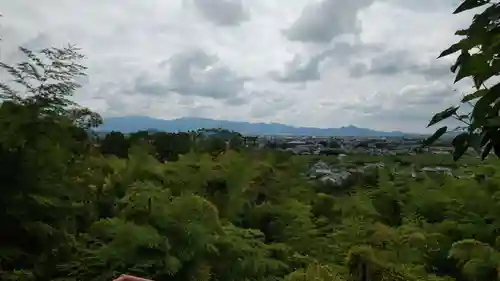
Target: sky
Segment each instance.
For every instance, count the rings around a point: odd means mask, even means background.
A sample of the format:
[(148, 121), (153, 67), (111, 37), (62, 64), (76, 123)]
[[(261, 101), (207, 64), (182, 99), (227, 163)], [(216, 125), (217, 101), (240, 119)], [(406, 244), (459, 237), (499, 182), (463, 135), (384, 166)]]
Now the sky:
[(61, 47), (73, 43), (86, 55), (87, 77), (79, 80), (83, 87), (74, 95), (77, 102), (98, 112), (104, 117), (134, 115), (145, 115), (158, 118), (171, 119), (188, 116), (251, 122), (274, 122), (297, 126), (336, 127), (352, 125), (380, 130), (399, 130), (409, 132), (429, 132), (426, 126), (433, 114), (458, 103), (463, 95), (470, 91), (470, 83), (453, 84), (453, 74), (449, 71), (454, 57), (437, 59), (440, 52), (456, 41), (455, 30), (468, 26), (474, 11), (460, 15), (451, 14), (458, 5), (457, 0), (105, 0), (0, 0), (0, 9), (3, 16), (0, 21), (0, 60), (13, 63), (21, 58), (16, 47), (23, 46), (36, 50), (47, 47)]

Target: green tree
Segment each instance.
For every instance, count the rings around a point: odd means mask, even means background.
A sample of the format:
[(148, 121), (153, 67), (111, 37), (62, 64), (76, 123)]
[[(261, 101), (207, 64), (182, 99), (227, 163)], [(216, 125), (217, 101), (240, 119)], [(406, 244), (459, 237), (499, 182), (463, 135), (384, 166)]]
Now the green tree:
[(150, 141), (151, 137), (150, 133), (147, 131), (137, 131), (139, 132), (135, 132), (129, 135), (129, 140), (130, 146), (132, 146), (136, 144), (142, 144), (147, 143)]
[(185, 154), (189, 152), (191, 148), (191, 136), (187, 133), (172, 133), (160, 132), (152, 135), (152, 141), (156, 151), (158, 159), (163, 162), (164, 160), (171, 161), (175, 161), (179, 159), (179, 155)]
[(209, 153), (216, 155), (226, 150), (228, 147), (233, 150), (239, 151), (243, 147), (243, 142), (242, 135), (236, 132), (223, 129), (201, 129), (197, 132), (198, 136), (197, 141), (197, 145), (200, 147), (201, 151)]
[(0, 164), (2, 168), (0, 175), (0, 203), (2, 207), (0, 214), (0, 225), (5, 226), (0, 237), (0, 280), (50, 280), (58, 274), (56, 265), (71, 256), (72, 234), (79, 224), (73, 219), (82, 210), (72, 203), (80, 201), (79, 193), (67, 188), (82, 169), (81, 163), (85, 155), (86, 144), (81, 140), (87, 140), (86, 130), (99, 124), (101, 120), (99, 116), (89, 110), (80, 108), (69, 99), (79, 86), (75, 81), (85, 68), (78, 63), (83, 57), (76, 48), (70, 46), (62, 49), (54, 48), (34, 52), (24, 48), (19, 49), (28, 59), (16, 65), (0, 63), (0, 67), (8, 72), (12, 80), (0, 83), (2, 105), (0, 107)]
[[(463, 38), (442, 52), (439, 57), (443, 57), (459, 53), (454, 65), (451, 67), (451, 71), (456, 74), (455, 83), (469, 77), (473, 80), (474, 92), (466, 95), (462, 98), (462, 103), (472, 106), (472, 110), (465, 114), (459, 113), (459, 106), (454, 106), (434, 115), (428, 126), (434, 125), (445, 119), (452, 118), (456, 119), (465, 125), (457, 129), (461, 132), (453, 140), (454, 151), (453, 156), (456, 161), (470, 148), (475, 149), (484, 158), (493, 150), (497, 156), (500, 156), (500, 118), (499, 114), (500, 106), (500, 84), (496, 79), (500, 73), (500, 2), (493, 0), (464, 0), (453, 14), (457, 14), (476, 8), (481, 8), (481, 12), (475, 15), (471, 24), (467, 29), (458, 30), (455, 34)], [(440, 128), (424, 142), (424, 145), (430, 145), (440, 137), (449, 131), (447, 125)]]
[(121, 158), (126, 158), (128, 155), (129, 143), (124, 134), (120, 132), (114, 131), (106, 134), (104, 138), (100, 144), (100, 149), (103, 154), (108, 155), (114, 155)]

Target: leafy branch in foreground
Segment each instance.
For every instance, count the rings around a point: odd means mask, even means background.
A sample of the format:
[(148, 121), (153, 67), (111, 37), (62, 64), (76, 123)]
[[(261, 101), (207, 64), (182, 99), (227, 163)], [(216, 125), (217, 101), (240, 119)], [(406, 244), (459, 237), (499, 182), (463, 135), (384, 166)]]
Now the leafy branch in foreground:
[(81, 108), (70, 99), (74, 93), (81, 86), (75, 81), (78, 77), (86, 75), (84, 72), (87, 68), (78, 62), (85, 57), (79, 51), (79, 49), (71, 45), (63, 48), (46, 48), (37, 52), (21, 47), (19, 49), (28, 59), (15, 65), (9, 65), (0, 61), (0, 69), (4, 70), (10, 75), (11, 79), (10, 84), (0, 82), (0, 100), (3, 102), (10, 102), (32, 108), (38, 112), (41, 116), (66, 117), (75, 122), (77, 126), (87, 129), (98, 126), (102, 121), (100, 116), (86, 108)]
[[(456, 14), (476, 8), (484, 8), (482, 12), (475, 15), (471, 24), (467, 29), (458, 30), (455, 34), (463, 37), (460, 41), (454, 44), (440, 54), (439, 58), (460, 53), (450, 71), (456, 74), (455, 83), (468, 77), (472, 78), (475, 91), (464, 96), (461, 103), (472, 105), (472, 111), (468, 114), (460, 116), (457, 112), (460, 106), (454, 106), (434, 115), (428, 126), (429, 127), (449, 118), (453, 118), (463, 123), (465, 126), (459, 128), (462, 132), (454, 138), (453, 144), (454, 150), (453, 156), (456, 161), (470, 148), (476, 150), (484, 160), (492, 150), (500, 157), (500, 84), (497, 79), (491, 86), (485, 86), (500, 75), (500, 2), (490, 0), (466, 0), (453, 12)], [(423, 145), (428, 146), (448, 132), (448, 127), (441, 127), (430, 137), (424, 141)]]

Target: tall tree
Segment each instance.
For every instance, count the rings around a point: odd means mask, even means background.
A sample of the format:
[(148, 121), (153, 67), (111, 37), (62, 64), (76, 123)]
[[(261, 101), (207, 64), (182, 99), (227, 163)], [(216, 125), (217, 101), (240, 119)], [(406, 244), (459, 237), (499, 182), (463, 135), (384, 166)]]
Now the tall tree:
[(36, 52), (23, 48), (19, 49), (28, 59), (15, 65), (0, 63), (0, 68), (7, 71), (12, 80), (0, 83), (0, 98), (2, 102), (0, 109), (0, 164), (2, 168), (0, 175), (0, 182), (2, 186), (0, 190), (0, 224), (3, 228), (0, 235), (1, 263), (0, 280), (51, 280), (56, 273), (56, 265), (70, 255), (72, 229), (76, 228), (73, 218), (79, 211), (72, 203), (78, 201), (78, 193), (67, 188), (80, 168), (81, 159), (85, 154), (78, 153), (86, 148), (81, 141), (86, 139), (85, 130), (97, 125), (101, 120), (98, 115), (73, 103), (70, 99), (79, 86), (75, 80), (83, 74), (84, 67), (78, 63), (83, 57), (76, 48), (71, 46), (61, 49), (56, 48), (46, 49)]
[[(454, 15), (473, 9), (480, 8), (481, 12), (475, 15), (468, 29), (458, 30), (455, 34), (463, 38), (442, 52), (439, 57), (443, 57), (458, 53), (460, 53), (450, 71), (456, 74), (455, 83), (466, 78), (471, 78), (474, 86), (474, 91), (463, 97), (462, 103), (472, 105), (473, 109), (466, 114), (458, 114), (459, 106), (454, 106), (434, 115), (428, 126), (432, 126), (448, 118), (454, 118), (465, 124), (460, 129), (461, 133), (455, 137), (453, 142), (454, 152), (453, 156), (456, 161), (470, 148), (474, 148), (484, 158), (493, 150), (500, 158), (500, 85), (498, 78), (500, 71), (500, 3), (496, 0), (466, 0), (454, 11)], [(424, 142), (424, 145), (430, 145), (440, 137), (449, 131), (447, 126), (443, 126)]]
[(129, 143), (127, 139), (124, 134), (120, 132), (113, 131), (107, 134), (106, 134), (100, 145), (101, 153), (108, 155), (114, 155), (121, 158), (126, 158), (128, 155)]
[(153, 142), (157, 155), (158, 159), (163, 162), (164, 160), (171, 161), (175, 161), (179, 159), (179, 155), (188, 153), (191, 148), (191, 136), (187, 133), (174, 133), (158, 132), (153, 135)]

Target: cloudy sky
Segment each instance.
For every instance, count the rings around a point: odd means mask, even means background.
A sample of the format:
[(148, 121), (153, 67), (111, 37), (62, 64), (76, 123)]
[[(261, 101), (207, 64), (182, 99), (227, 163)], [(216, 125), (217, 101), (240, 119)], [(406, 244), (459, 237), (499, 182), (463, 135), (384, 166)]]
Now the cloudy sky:
[(1, 21), (0, 34), (3, 39), (0, 46), (0, 59), (13, 62), (18, 56), (15, 47), (21, 45), (34, 49), (75, 43), (87, 57), (88, 77), (82, 80), (83, 87), (74, 98), (81, 104), (90, 107), (105, 116), (143, 115), (168, 119), (190, 116), (232, 120), (277, 122), (299, 126), (336, 127), (351, 125), (386, 130), (402, 130), (412, 132), (426, 132), (425, 126), (433, 113), (459, 102), (461, 95), (469, 90), (469, 85), (453, 85), (453, 77), (449, 70), (452, 60), (436, 58), (440, 52), (457, 39), (454, 35), (455, 30), (468, 25), (472, 14), (452, 15), (457, 0), (105, 0), (0, 0)]

